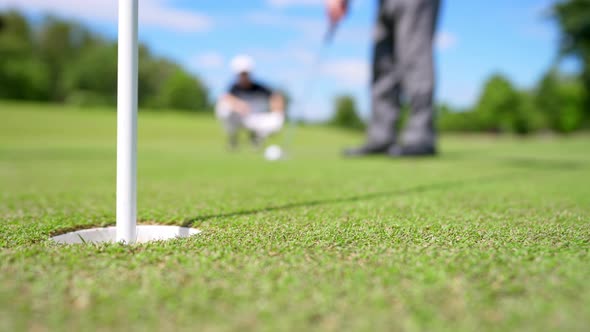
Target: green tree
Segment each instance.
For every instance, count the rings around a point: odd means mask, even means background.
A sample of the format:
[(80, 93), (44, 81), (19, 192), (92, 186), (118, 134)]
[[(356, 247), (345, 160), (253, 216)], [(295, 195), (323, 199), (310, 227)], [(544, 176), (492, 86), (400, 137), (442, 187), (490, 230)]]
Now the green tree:
[(476, 111), (480, 117), (480, 124), (482, 129), (495, 132), (507, 132), (512, 131), (515, 114), (518, 112), (521, 105), (521, 101), (519, 93), (508, 79), (502, 75), (496, 74), (491, 77), (485, 84), (483, 91), (479, 99), (476, 107)]
[[(554, 16), (558, 23), (561, 34), (561, 49), (563, 55), (572, 55), (579, 59), (582, 65), (581, 77), (586, 91), (590, 91), (590, 1), (586, 0), (566, 0), (557, 2), (554, 6)], [(585, 117), (590, 120), (590, 96), (586, 95), (585, 106), (586, 112)]]
[(535, 105), (535, 95), (527, 91), (521, 91), (519, 94), (519, 99), (518, 106), (515, 111), (512, 120), (512, 131), (519, 135), (527, 135), (542, 129), (544, 125), (544, 118), (542, 113), (538, 111)]
[(162, 104), (160, 92), (171, 76), (181, 68), (174, 63), (165, 59), (154, 58), (147, 47), (141, 47), (139, 54), (139, 80), (138, 84), (139, 94), (138, 99), (140, 107), (145, 107), (155, 109), (166, 107), (166, 106)]
[(198, 79), (179, 69), (178, 69), (173, 73), (171, 74), (163, 84), (157, 96), (157, 106), (161, 108), (169, 108), (183, 110), (203, 111), (208, 110), (209, 106), (207, 91), (203, 84)]
[(66, 101), (69, 103), (88, 106), (93, 105), (112, 105), (116, 104), (117, 81), (117, 50), (116, 45), (103, 43), (90, 47), (86, 47), (66, 70), (65, 75)]
[(462, 109), (455, 109), (450, 106), (445, 104), (437, 105), (437, 126), (440, 131), (459, 132), (477, 132), (482, 130), (478, 113), (472, 110)]
[(331, 124), (338, 127), (348, 129), (360, 130), (364, 129), (365, 125), (361, 119), (358, 115), (356, 104), (354, 97), (347, 95), (338, 96), (335, 100), (335, 110), (334, 115), (330, 123)]
[[(78, 23), (47, 16), (40, 24), (30, 25), (24, 16), (16, 12), (0, 13), (0, 98), (13, 99), (40, 100), (72, 103), (82, 105), (112, 105), (116, 104), (117, 78), (117, 50), (115, 42), (107, 41)], [(198, 110), (209, 110), (208, 93), (207, 88), (199, 78), (187, 72), (175, 62), (161, 58), (154, 57), (145, 45), (139, 47), (139, 106), (160, 109), (170, 108)]]
[(64, 101), (68, 94), (65, 79), (65, 73), (68, 72), (68, 68), (74, 60), (79, 58), (84, 50), (96, 43), (97, 39), (90, 31), (78, 24), (53, 17), (47, 17), (40, 28), (38, 40), (38, 49), (46, 66), (51, 84), (49, 91), (52, 101)]
[(557, 71), (554, 69), (550, 69), (542, 78), (538, 84), (535, 95), (535, 106), (543, 115), (546, 122), (546, 126), (550, 129), (555, 129), (555, 117), (560, 111), (562, 104), (561, 98), (559, 92), (559, 87), (560, 83)]
[(567, 133), (578, 129), (582, 126), (584, 116), (583, 111), (584, 107), (585, 95), (584, 87), (580, 81), (573, 77), (562, 76), (556, 70), (550, 70), (542, 79), (538, 86), (535, 97), (535, 106), (543, 115), (545, 121), (548, 128), (558, 132)]
[(24, 99), (41, 100), (47, 97), (46, 91), (49, 83), (46, 70), (34, 51), (34, 45), (33, 32), (31, 27), (23, 16), (16, 12), (8, 12), (0, 15), (2, 23), (2, 28), (0, 31), (0, 98), (15, 99)]
[(562, 105), (555, 117), (554, 128), (556, 130), (563, 133), (569, 133), (578, 129), (582, 126), (584, 115), (585, 92), (584, 88), (580, 82), (571, 78), (570, 80), (564, 80), (559, 88), (559, 94)]

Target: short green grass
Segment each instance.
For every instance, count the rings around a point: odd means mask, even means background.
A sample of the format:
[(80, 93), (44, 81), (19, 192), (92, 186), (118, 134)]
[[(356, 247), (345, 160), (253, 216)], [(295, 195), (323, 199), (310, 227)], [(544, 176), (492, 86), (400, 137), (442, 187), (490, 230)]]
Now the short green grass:
[(382, 158), (343, 161), (337, 153), (341, 147), (361, 141), (361, 135), (317, 127), (299, 129), (288, 162), (268, 163), (248, 147), (235, 154), (226, 153), (220, 129), (212, 117), (202, 115), (141, 113), (140, 118), (138, 212), (141, 223), (183, 225), (200, 228), (204, 233), (193, 238), (138, 245), (55, 245), (48, 237), (68, 230), (115, 224), (115, 152), (116, 114), (109, 110), (83, 110), (28, 104), (0, 103), (0, 330), (172, 330), (202, 331), (263, 330), (518, 331), (588, 330), (590, 320), (590, 135), (526, 139), (479, 136), (443, 136), (439, 159), (393, 160)]

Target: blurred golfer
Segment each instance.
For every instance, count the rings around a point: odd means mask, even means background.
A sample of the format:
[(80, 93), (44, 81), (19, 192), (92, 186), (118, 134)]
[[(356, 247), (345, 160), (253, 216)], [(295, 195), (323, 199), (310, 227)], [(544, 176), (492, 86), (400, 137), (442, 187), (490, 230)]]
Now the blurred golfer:
[[(372, 94), (372, 116), (368, 127), (367, 142), (359, 148), (345, 150), (346, 156), (362, 156), (374, 154), (387, 154), (391, 156), (419, 156), (436, 154), (436, 134), (434, 124), (433, 93), (434, 87), (433, 42), (439, 8), (439, 0), (379, 0), (379, 10), (374, 35)], [(327, 11), (332, 25), (336, 25), (348, 12), (348, 0), (326, 0)], [(395, 123), (399, 120), (401, 99), (407, 101), (411, 109), (405, 128), (399, 137), (394, 129)]]
[(256, 146), (260, 146), (267, 137), (281, 130), (284, 123), (284, 112), (285, 104), (284, 97), (252, 79), (252, 72), (255, 65), (253, 59), (248, 56), (241, 55), (234, 58), (231, 63), (231, 68), (237, 76), (236, 80), (231, 86), (228, 92), (219, 99), (216, 108), (216, 115), (223, 123), (229, 138), (229, 146), (234, 149), (238, 146), (238, 136), (240, 131), (245, 128), (250, 134), (251, 142)]

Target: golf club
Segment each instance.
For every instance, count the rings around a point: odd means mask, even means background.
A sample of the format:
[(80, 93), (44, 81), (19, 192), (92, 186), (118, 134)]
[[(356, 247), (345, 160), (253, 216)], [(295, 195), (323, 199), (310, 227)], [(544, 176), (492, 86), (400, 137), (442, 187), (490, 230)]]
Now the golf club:
[[(295, 105), (299, 115), (305, 115), (306, 105), (313, 91), (317, 81), (318, 73), (322, 63), (325, 51), (333, 39), (338, 26), (337, 24), (330, 24), (327, 29), (318, 51), (316, 54), (311, 66), (309, 74), (306, 80), (300, 95), (295, 100)], [(282, 145), (282, 149), (277, 145), (270, 145), (265, 152), (265, 158), (270, 161), (274, 161), (285, 157), (287, 152), (292, 145), (297, 126), (297, 120), (292, 118), (293, 112), (288, 112), (291, 116), (288, 121), (290, 122), (286, 130)]]

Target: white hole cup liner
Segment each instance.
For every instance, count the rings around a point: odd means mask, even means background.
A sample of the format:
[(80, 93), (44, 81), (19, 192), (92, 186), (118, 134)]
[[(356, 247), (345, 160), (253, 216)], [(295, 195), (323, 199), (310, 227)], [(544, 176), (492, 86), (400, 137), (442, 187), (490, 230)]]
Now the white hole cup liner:
[[(197, 229), (184, 227), (174, 226), (146, 225), (137, 225), (137, 237), (135, 243), (144, 243), (154, 241), (163, 241), (178, 238), (186, 238), (201, 233), (201, 231)], [(62, 244), (106, 243), (116, 243), (116, 227), (107, 227), (101, 228), (87, 229), (68, 233), (52, 237), (53, 241)]]

